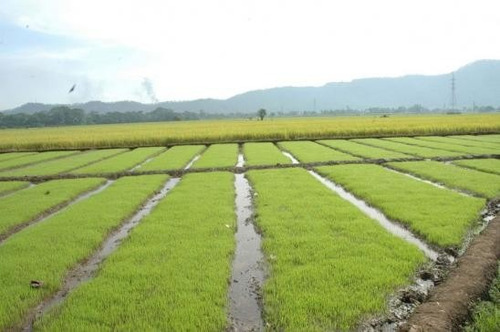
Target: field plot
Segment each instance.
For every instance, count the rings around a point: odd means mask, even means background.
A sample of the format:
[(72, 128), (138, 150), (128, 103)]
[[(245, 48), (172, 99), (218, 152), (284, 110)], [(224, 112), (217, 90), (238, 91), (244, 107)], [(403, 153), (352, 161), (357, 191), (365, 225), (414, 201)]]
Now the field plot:
[(230, 276), (231, 257), (234, 250), (234, 228), (235, 224), (233, 174), (229, 173), (187, 174), (173, 190), (140, 225), (135, 228), (129, 237), (114, 254), (110, 256), (96, 277), (73, 292), (62, 306), (46, 316), (37, 327), (43, 330), (98, 330), (102, 329), (140, 331), (148, 330), (167, 331), (224, 331), (226, 324), (227, 281)]
[(349, 154), (344, 153), (321, 145), (313, 142), (307, 141), (301, 141), (299, 142), (279, 142), (278, 145), (284, 150), (290, 153), (297, 159), (301, 162), (307, 163), (310, 162), (335, 161), (339, 161), (360, 160), (360, 158), (355, 157)]
[(457, 144), (424, 140), (416, 138), (400, 137), (398, 138), (386, 138), (389, 140), (406, 144), (438, 149), (458, 152), (464, 154), (472, 155), (493, 154), (497, 154), (500, 152), (499, 149), (495, 149), (482, 147), (470, 147)]
[(245, 165), (266, 165), (287, 164), (291, 163), (290, 159), (283, 155), (279, 149), (272, 143), (245, 143), (244, 147)]
[(126, 151), (126, 149), (110, 149), (106, 150), (96, 150), (85, 152), (60, 160), (49, 161), (39, 164), (16, 169), (0, 172), (0, 177), (5, 176), (5, 177), (12, 176), (26, 176), (47, 175), (51, 175), (69, 172), (75, 169), (100, 160)]
[(0, 164), (0, 170), (4, 170), (13, 168), (17, 167), (21, 167), (25, 165), (35, 164), (57, 158), (70, 156), (73, 155), (78, 154), (78, 151), (52, 151), (48, 152), (26, 155), (20, 158), (10, 159), (1, 163)]
[(347, 153), (364, 158), (373, 159), (377, 159), (406, 158), (410, 158), (414, 157), (414, 156), (399, 152), (393, 151), (388, 150), (380, 148), (368, 146), (361, 144), (348, 140), (322, 140), (318, 142)]
[(82, 193), (90, 190), (104, 183), (105, 179), (89, 178), (87, 179), (61, 180), (49, 181), (15, 193), (8, 197), (0, 199), (0, 211), (3, 211), (0, 215), (0, 237), (10, 229), (16, 226), (30, 221), (58, 206), (72, 200)]
[(487, 142), (500, 144), (500, 135), (498, 134), (494, 135), (470, 135), (450, 136), (452, 137), (461, 138), (469, 140), (484, 142)]
[(194, 164), (192, 168), (203, 168), (226, 167), (230, 167), (235, 166), (237, 161), (238, 155), (238, 144), (214, 144), (209, 147)]
[(471, 147), (477, 147), (482, 148), (495, 149), (500, 155), (500, 143), (495, 143), (483, 141), (480, 141), (465, 139), (459, 136), (455, 137), (451, 137), (429, 136), (418, 137), (419, 140), (424, 140), (436, 142), (453, 144)]
[(398, 287), (407, 283), (419, 264), (425, 261), (424, 255), (415, 247), (385, 231), (376, 221), (370, 219), (353, 206), (325, 187), (304, 170), (300, 169), (249, 171), (249, 178), (256, 192), (257, 223), (263, 233), (263, 248), (270, 265), (270, 274), (264, 290), (265, 318), (272, 330), (298, 331), (307, 330), (354, 330), (361, 319), (370, 315), (381, 312), (385, 309), (387, 296)]
[(387, 163), (392, 167), (415, 175), (436, 182), (443, 184), (450, 188), (454, 188), (483, 196), (489, 198), (494, 198), (500, 194), (500, 176), (470, 169), (463, 168), (434, 161), (423, 161), (421, 162), (399, 162)]
[(464, 196), (450, 190), (438, 188), (430, 184), (419, 181), (376, 165), (338, 165), (340, 166), (319, 167), (318, 171), (354, 194), (380, 210), (391, 219), (408, 225), (413, 230), (431, 243), (442, 247), (457, 246), (461, 244), (466, 233), (474, 221), (478, 220), (480, 211), (486, 203), (485, 199)]
[(186, 146), (176, 146), (171, 148), (157, 156), (149, 162), (143, 165), (136, 170), (138, 171), (150, 171), (159, 170), (180, 169), (185, 167), (194, 157), (202, 152), (205, 147), (204, 145), (190, 145)]
[(377, 139), (370, 138), (366, 139), (353, 139), (352, 141), (389, 150), (408, 154), (423, 158), (442, 157), (454, 157), (463, 155), (462, 153), (425, 147), (405, 144), (382, 139)]
[[(0, 277), (2, 284), (0, 288), (0, 330), (6, 330), (10, 328), (19, 328), (24, 316), (40, 302), (58, 290), (62, 283), (65, 275), (70, 268), (81, 262), (95, 250), (111, 230), (116, 227), (136, 210), (142, 202), (165, 182), (167, 176), (162, 175), (121, 178), (103, 191), (85, 200), (71, 206), (43, 222), (35, 224), (14, 235), (6, 240), (0, 247), (0, 260), (1, 264)], [(40, 280), (44, 282), (44, 287), (37, 289), (31, 289), (29, 280)]]
[(151, 148), (138, 148), (112, 157), (75, 170), (70, 173), (79, 174), (94, 174), (118, 172), (125, 171), (129, 170), (138, 164), (144, 161), (149, 157), (160, 152), (166, 148), (160, 147), (153, 147)]
[(478, 159), (474, 160), (460, 160), (454, 161), (451, 163), (461, 166), (485, 172), (497, 174), (500, 174), (500, 160), (498, 159)]
[(17, 190), (25, 188), (29, 186), (29, 182), (15, 181), (10, 181), (8, 182), (0, 182), (0, 197), (10, 193)]
[(1, 153), (0, 156), (0, 164), (8, 160), (10, 160), (19, 158), (31, 155), (36, 154), (36, 152), (13, 152), (9, 153)]

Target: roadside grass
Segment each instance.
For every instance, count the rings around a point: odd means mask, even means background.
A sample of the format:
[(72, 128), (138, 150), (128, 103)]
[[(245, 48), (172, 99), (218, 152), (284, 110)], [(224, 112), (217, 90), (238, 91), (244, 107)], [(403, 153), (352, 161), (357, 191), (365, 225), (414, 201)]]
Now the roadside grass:
[(461, 153), (450, 151), (419, 146), (405, 144), (383, 139), (366, 138), (368, 139), (353, 139), (352, 141), (359, 143), (399, 152), (425, 158), (440, 157), (452, 157), (464, 155)]
[(453, 164), (464, 167), (490, 173), (498, 174), (500, 175), (500, 159), (473, 159), (471, 160), (457, 160), (452, 162)]
[(289, 164), (292, 162), (287, 157), (283, 155), (279, 149), (272, 143), (245, 143), (243, 147), (245, 160), (245, 165), (268, 165), (285, 164)]
[(263, 234), (263, 249), (269, 265), (269, 277), (264, 286), (264, 319), (270, 325), (268, 329), (275, 331), (320, 331), (355, 330), (362, 319), (384, 312), (388, 296), (401, 286), (407, 284), (416, 270), (425, 260), (424, 255), (414, 246), (386, 232), (381, 226), (324, 186), (303, 169), (284, 169), (247, 172), (256, 194), (254, 198), (256, 206), (256, 221)]
[(151, 171), (158, 170), (179, 169), (184, 168), (194, 157), (202, 152), (205, 147), (204, 145), (188, 145), (186, 146), (175, 146), (162, 153), (149, 162), (143, 165), (136, 170), (139, 171)]
[(36, 324), (37, 329), (49, 331), (102, 330), (155, 331), (224, 331), (227, 324), (227, 293), (234, 243), (235, 218), (234, 205), (234, 176), (230, 173), (215, 172), (210, 173), (186, 175), (173, 190), (131, 233), (118, 249), (106, 260), (95, 278), (75, 289), (61, 306), (55, 308)]
[(53, 209), (74, 199), (81, 194), (96, 188), (100, 185), (104, 184), (105, 179), (95, 178), (88, 178), (84, 179), (58, 180), (45, 182), (38, 185), (15, 193), (0, 200), (0, 211), (3, 211), (0, 215), (0, 236), (16, 226), (30, 221), (49, 212)]
[[(63, 283), (65, 274), (80, 262), (82, 262), (94, 252), (109, 233), (134, 212), (149, 196), (165, 182), (168, 176), (162, 175), (149, 176), (125, 177), (118, 180), (105, 190), (85, 200), (71, 206), (43, 222), (29, 227), (7, 239), (0, 247), (0, 260), (1, 264), (0, 275), (1, 284), (0, 291), (0, 330), (19, 329), (26, 314), (43, 300), (56, 292)], [(30, 280), (39, 280), (44, 282), (43, 287), (34, 289), (30, 287)]]
[(338, 151), (321, 145), (314, 142), (309, 141), (305, 141), (295, 142), (289, 141), (287, 142), (279, 142), (278, 145), (281, 149), (290, 153), (298, 160), (301, 162), (313, 162), (351, 160), (360, 160), (360, 158), (355, 157), (349, 154)]
[(492, 143), (492, 142), (472, 140), (463, 138), (460, 136), (452, 137), (448, 136), (444, 137), (438, 136), (422, 136), (417, 138), (420, 140), (424, 140), (436, 142), (447, 143), (461, 145), (471, 147), (478, 147), (483, 148), (494, 149), (499, 152), (496, 153), (500, 155), (500, 143)]
[(16, 158), (4, 161), (5, 162), (0, 163), (0, 170), (4, 170), (19, 167), (23, 167), (23, 166), (42, 162), (57, 158), (80, 154), (80, 151), (49, 151), (51, 152), (46, 152), (34, 154), (26, 155), (20, 158)]
[(28, 187), (30, 184), (29, 182), (17, 181), (8, 181), (4, 182), (0, 182), (0, 197), (7, 194), (12, 192), (18, 190)]
[(393, 172), (377, 165), (337, 165), (339, 166), (317, 167), (318, 172), (339, 184), (374, 207), (379, 209), (389, 218), (407, 225), (416, 233), (430, 243), (443, 247), (456, 247), (461, 245), (465, 235), (472, 225), (479, 217), (479, 213), (486, 203), (486, 199), (464, 196), (450, 190), (439, 188), (427, 183), (421, 182), (404, 175)]
[(96, 150), (80, 153), (80, 154), (59, 160), (47, 161), (43, 163), (16, 169), (0, 172), (0, 176), (26, 176), (47, 175), (51, 175), (69, 172), (69, 171), (117, 154), (124, 152), (127, 149), (109, 149), (105, 150)]
[(405, 154), (400, 152), (392, 151), (380, 148), (367, 146), (353, 141), (347, 140), (322, 140), (318, 142), (329, 146), (333, 148), (359, 157), (371, 159), (376, 159), (407, 158), (411, 158), (415, 156)]
[(203, 168), (226, 167), (232, 167), (236, 165), (238, 156), (238, 144), (214, 144), (209, 147), (193, 165), (192, 168)]
[(483, 142), (488, 142), (493, 143), (500, 144), (500, 134), (495, 134), (497, 135), (461, 135), (449, 136), (452, 137), (461, 138), (471, 140)]
[(488, 198), (494, 198), (500, 194), (500, 176), (479, 171), (450, 165), (435, 161), (421, 161), (417, 162), (392, 162), (387, 164), (396, 169), (413, 174), (420, 177), (442, 184), (448, 187), (461, 190), (482, 196)]
[(148, 148), (138, 148), (112, 157), (75, 170), (70, 173), (77, 174), (95, 174), (117, 172), (125, 171), (129, 170), (140, 163), (144, 161), (149, 157), (166, 149), (162, 147), (150, 147)]
[(36, 154), (36, 152), (10, 152), (6, 153), (1, 153), (0, 156), (0, 164), (6, 161), (19, 158), (24, 157), (31, 155)]
[(483, 147), (470, 147), (457, 144), (441, 142), (422, 140), (417, 138), (401, 137), (395, 138), (387, 138), (385, 139), (406, 144), (438, 149), (458, 152), (464, 154), (472, 155), (489, 154), (497, 154), (500, 152), (499, 149), (495, 149)]

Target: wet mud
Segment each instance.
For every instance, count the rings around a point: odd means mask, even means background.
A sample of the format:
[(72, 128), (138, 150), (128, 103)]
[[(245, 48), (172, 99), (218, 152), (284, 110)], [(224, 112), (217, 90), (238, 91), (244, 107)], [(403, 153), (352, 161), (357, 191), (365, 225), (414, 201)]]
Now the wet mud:
[(261, 237), (256, 228), (253, 222), (252, 198), (252, 191), (248, 181), (243, 174), (235, 174), (236, 204), (237, 220), (236, 245), (236, 249), (232, 267), (232, 274), (229, 289), (229, 322), (228, 331), (264, 331), (264, 324), (262, 316), (262, 286), (265, 278), (264, 261), (264, 256), (261, 250)]
[(148, 158), (141, 162), (136, 165), (129, 170), (129, 172), (133, 172), (135, 171), (144, 165), (148, 163), (157, 157), (157, 156), (166, 151), (166, 148), (155, 153), (154, 154), (149, 156)]
[(78, 287), (80, 284), (89, 280), (94, 276), (100, 265), (106, 258), (116, 250), (124, 239), (128, 236), (130, 231), (139, 224), (142, 219), (151, 212), (154, 207), (177, 185), (180, 180), (179, 178), (171, 178), (166, 183), (159, 192), (158, 192), (151, 198), (130, 218), (123, 222), (119, 228), (108, 236), (99, 249), (89, 258), (83, 263), (77, 266), (68, 273), (60, 290), (51, 297), (41, 303), (27, 315), (22, 331), (32, 331), (33, 325), (36, 320), (55, 306), (61, 304), (72, 290)]

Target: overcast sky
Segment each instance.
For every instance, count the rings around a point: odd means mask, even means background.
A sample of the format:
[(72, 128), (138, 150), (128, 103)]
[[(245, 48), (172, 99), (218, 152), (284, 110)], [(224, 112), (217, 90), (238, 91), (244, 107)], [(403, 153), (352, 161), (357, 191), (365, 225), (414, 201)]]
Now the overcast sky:
[[(350, 0), (303, 0), (181, 0), (173, 1), (79, 0), (46, 0), (42, 1), (2, 0), (0, 7), (0, 110), (15, 107), (27, 102), (70, 103), (98, 100), (108, 101), (131, 100), (146, 102), (203, 98), (226, 98), (245, 91), (279, 86), (316, 86), (335, 81), (347, 81), (363, 77), (398, 76), (408, 74), (435, 74), (448, 73), (470, 62), (480, 59), (500, 59), (500, 1), (496, 0)], [(74, 93), (67, 92), (76, 83)]]

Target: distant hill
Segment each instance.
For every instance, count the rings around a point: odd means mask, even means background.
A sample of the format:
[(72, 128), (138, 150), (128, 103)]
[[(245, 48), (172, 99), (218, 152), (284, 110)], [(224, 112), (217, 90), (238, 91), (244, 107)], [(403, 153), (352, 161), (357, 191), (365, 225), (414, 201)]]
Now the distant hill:
[[(212, 113), (235, 113), (254, 112), (260, 108), (265, 108), (270, 111), (282, 112), (343, 109), (347, 108), (356, 109), (365, 109), (371, 107), (389, 107), (410, 106), (419, 104), (427, 108), (438, 108), (449, 107), (451, 96), (451, 73), (447, 74), (430, 76), (414, 75), (392, 78), (373, 78), (359, 79), (348, 82), (329, 83), (319, 87), (283, 87), (252, 91), (237, 95), (225, 100), (211, 99), (205, 99), (177, 102), (162, 102), (154, 104), (145, 104), (130, 101), (110, 102), (93, 101), (81, 104), (75, 104), (70, 106), (80, 108), (88, 112), (94, 111), (99, 113), (140, 111), (148, 112), (160, 107), (168, 108), (178, 112), (189, 111), (197, 112), (201, 110)], [(465, 66), (455, 71), (457, 108), (470, 107), (474, 104), (483, 106), (490, 105), (496, 107), (500, 106), (500, 60), (481, 60)], [(29, 103), (8, 111), (10, 113), (31, 113), (50, 109), (56, 105)]]

